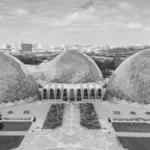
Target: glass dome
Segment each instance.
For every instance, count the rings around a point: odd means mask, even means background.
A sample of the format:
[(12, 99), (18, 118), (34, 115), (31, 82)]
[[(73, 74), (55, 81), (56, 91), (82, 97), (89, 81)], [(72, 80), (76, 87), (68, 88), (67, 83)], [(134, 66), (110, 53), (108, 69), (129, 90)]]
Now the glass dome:
[(107, 86), (107, 92), (106, 97), (108, 98), (112, 97), (116, 97), (120, 99), (127, 99), (125, 100), (141, 103), (150, 103), (150, 50), (146, 50), (135, 54), (126, 59), (116, 70), (113, 74)]
[(85, 83), (101, 81), (103, 80), (102, 74), (100, 70), (94, 61), (89, 57), (77, 51), (73, 50), (68, 50), (59, 55), (54, 59), (52, 63), (50, 61), (50, 65), (48, 65), (46, 73), (46, 77), (49, 82), (62, 83)]
[(34, 80), (28, 73), (24, 66), (24, 64), (14, 57), (7, 54), (1, 53), (0, 54), (0, 102), (12, 102), (16, 100), (25, 99), (31, 97), (37, 98), (39, 94), (38, 91), (38, 86)]

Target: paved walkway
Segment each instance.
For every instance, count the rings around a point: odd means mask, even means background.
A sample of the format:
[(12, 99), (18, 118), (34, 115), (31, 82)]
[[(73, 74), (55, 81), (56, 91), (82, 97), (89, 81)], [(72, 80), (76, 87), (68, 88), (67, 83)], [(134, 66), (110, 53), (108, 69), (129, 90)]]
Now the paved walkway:
[(27, 132), (25, 131), (7, 131), (9, 132), (5, 131), (0, 131), (0, 136), (25, 136)]
[[(17, 150), (44, 150), (60, 148), (67, 150), (78, 149), (78, 150), (82, 149), (91, 150), (122, 150), (122, 148), (118, 145), (117, 141), (116, 136), (131, 137), (150, 137), (150, 133), (120, 132), (115, 132), (111, 125), (107, 123), (109, 122), (107, 118), (112, 114), (109, 113), (114, 111), (112, 110), (121, 110), (118, 108), (124, 109), (124, 113), (127, 112), (124, 106), (122, 107), (114, 105), (109, 105), (106, 103), (101, 103), (94, 104), (95, 109), (99, 117), (101, 126), (106, 129), (98, 130), (90, 130), (80, 125), (80, 112), (79, 108), (77, 104), (65, 104), (65, 110), (63, 118), (63, 126), (59, 127), (54, 130), (53, 129), (41, 130), (44, 121), (51, 104), (51, 103), (47, 101), (38, 102), (12, 107), (5, 108), (3, 111), (4, 116), (8, 116), (7, 112), (11, 110), (14, 112), (10, 117), (20, 117), (24, 118), (37, 116), (37, 120), (32, 125), (28, 132), (8, 131), (10, 132), (2, 131), (1, 130), (0, 135), (12, 135), (16, 136), (21, 135), (25, 135), (24, 139), (20, 146)], [(23, 114), (23, 110), (31, 110), (31, 113), (29, 115)], [(138, 110), (141, 111), (141, 106)], [(109, 129), (110, 133), (107, 133)]]
[(118, 136), (125, 137), (149, 137), (150, 139), (150, 133), (144, 133), (130, 132), (118, 132), (114, 133)]
[(82, 149), (91, 150), (121, 150), (120, 146), (119, 148), (117, 142), (113, 135), (111, 135), (108, 133), (104, 132), (101, 130), (90, 130), (81, 126), (80, 123), (80, 112), (78, 104), (65, 104), (65, 110), (63, 120), (63, 124), (62, 126), (55, 129), (48, 129), (36, 131), (32, 132), (33, 133), (28, 132), (21, 145), (18, 149), (21, 150), (35, 150), (54, 149), (59, 148), (59, 149), (63, 148), (66, 150), (78, 149), (78, 150)]
[(80, 126), (80, 114), (79, 105), (77, 104), (65, 104), (65, 110), (63, 120), (63, 126)]

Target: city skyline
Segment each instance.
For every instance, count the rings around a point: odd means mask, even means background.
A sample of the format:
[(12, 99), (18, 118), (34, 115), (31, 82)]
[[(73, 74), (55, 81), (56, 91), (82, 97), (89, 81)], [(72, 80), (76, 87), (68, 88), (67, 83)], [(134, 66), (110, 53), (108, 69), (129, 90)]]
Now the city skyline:
[(13, 43), (17, 41), (22, 42), (23, 41), (29, 43), (42, 43), (48, 45), (52, 44), (56, 45), (67, 44), (92, 45), (105, 45), (107, 44), (111, 46), (138, 45), (148, 45), (150, 42), (150, 18), (149, 20), (150, 12), (149, 8), (150, 6), (150, 2), (147, 0), (130, 0), (125, 1), (121, 0), (113, 0), (115, 1), (107, 0), (65, 0), (46, 0), (42, 1), (38, 0), (1, 0), (0, 3), (1, 10), (0, 11), (0, 24), (1, 22), (0, 31), (1, 36), (0, 39), (0, 43)]

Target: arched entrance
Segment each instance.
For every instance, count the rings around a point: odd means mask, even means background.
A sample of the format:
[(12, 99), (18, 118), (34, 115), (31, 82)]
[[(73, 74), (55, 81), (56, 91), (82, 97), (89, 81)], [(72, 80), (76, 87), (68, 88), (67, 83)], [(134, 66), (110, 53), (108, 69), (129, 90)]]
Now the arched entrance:
[(68, 101), (68, 96), (67, 89), (64, 89), (63, 92), (63, 101)]
[(55, 99), (54, 94), (54, 90), (52, 89), (50, 89), (50, 99)]
[(82, 100), (81, 89), (77, 89), (77, 101), (81, 101)]
[(98, 99), (101, 98), (102, 95), (101, 90), (102, 89), (98, 89), (97, 93), (97, 97)]
[(74, 89), (71, 89), (70, 92), (70, 101), (75, 101), (75, 98)]
[(95, 90), (93, 89), (91, 89), (90, 96), (91, 99), (95, 99)]
[(43, 99), (47, 99), (47, 90), (45, 88), (43, 91)]
[(88, 89), (84, 89), (84, 90), (83, 94), (84, 92), (83, 97), (84, 99), (88, 99)]
[(56, 92), (56, 99), (61, 99), (61, 93), (60, 89), (57, 89)]

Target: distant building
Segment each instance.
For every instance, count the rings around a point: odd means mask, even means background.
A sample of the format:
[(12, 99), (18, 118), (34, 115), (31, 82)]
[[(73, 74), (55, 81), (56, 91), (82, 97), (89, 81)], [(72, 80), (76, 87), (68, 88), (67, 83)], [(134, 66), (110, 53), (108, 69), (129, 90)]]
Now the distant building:
[(15, 50), (20, 50), (18, 51), (22, 50), (21, 47), (21, 42), (17, 42), (13, 45)]
[(11, 45), (10, 44), (6, 44), (6, 49), (11, 49)]
[(32, 52), (33, 46), (32, 44), (22, 43), (21, 46), (21, 50), (24, 52)]
[(8, 49), (10, 50), (11, 49), (11, 45), (9, 44), (2, 44), (0, 47), (0, 48), (5, 50)]
[(2, 44), (0, 47), (0, 51), (3, 52), (7, 53), (11, 53), (11, 45), (9, 44)]
[(35, 44), (34, 43), (32, 52), (46, 52), (51, 50), (50, 46), (45, 45), (41, 44)]

